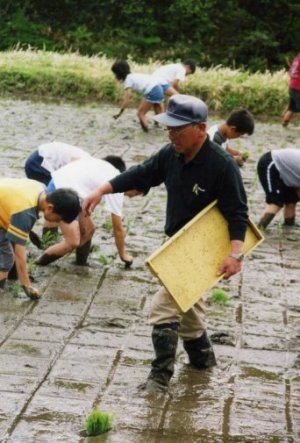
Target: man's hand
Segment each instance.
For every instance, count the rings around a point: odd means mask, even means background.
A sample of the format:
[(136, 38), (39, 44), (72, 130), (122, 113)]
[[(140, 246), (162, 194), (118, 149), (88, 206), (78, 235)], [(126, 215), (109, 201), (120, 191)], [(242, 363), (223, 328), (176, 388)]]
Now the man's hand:
[(92, 212), (93, 212), (95, 208), (101, 201), (102, 197), (102, 193), (97, 189), (96, 189), (89, 194), (88, 194), (86, 198), (83, 200), (82, 207), (83, 214), (86, 216), (90, 216)]
[(227, 279), (241, 271), (241, 262), (240, 262), (236, 259), (232, 257), (229, 256), (225, 258), (219, 269), (219, 274), (217, 275), (221, 275), (224, 274), (224, 279)]
[(33, 300), (40, 300), (38, 299), (42, 296), (41, 295), (37, 289), (31, 286), (26, 286), (22, 285), (22, 287), (24, 291), (29, 298)]
[(124, 261), (125, 267), (124, 265), (125, 269), (126, 269), (130, 268), (133, 262), (133, 257), (129, 255), (126, 254), (122, 257), (120, 257), (122, 261), (123, 263)]

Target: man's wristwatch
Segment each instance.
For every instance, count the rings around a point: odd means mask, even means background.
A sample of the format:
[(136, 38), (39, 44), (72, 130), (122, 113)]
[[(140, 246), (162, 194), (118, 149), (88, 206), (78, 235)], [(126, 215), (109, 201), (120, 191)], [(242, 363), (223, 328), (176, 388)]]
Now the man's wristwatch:
[(230, 253), (229, 256), (233, 258), (239, 262), (242, 262), (244, 259), (244, 254), (242, 253)]

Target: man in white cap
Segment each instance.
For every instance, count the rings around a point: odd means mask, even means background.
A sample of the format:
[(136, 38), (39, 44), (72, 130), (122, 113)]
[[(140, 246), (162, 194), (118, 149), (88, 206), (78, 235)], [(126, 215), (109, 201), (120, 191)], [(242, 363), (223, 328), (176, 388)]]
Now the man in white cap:
[[(228, 229), (231, 242), (231, 252), (221, 265), (218, 271), (227, 279), (241, 270), (242, 250), (248, 220), (246, 196), (239, 169), (231, 156), (210, 140), (206, 133), (207, 107), (203, 101), (192, 96), (177, 94), (170, 98), (167, 111), (154, 117), (156, 121), (167, 126), (171, 142), (141, 164), (121, 174), (93, 191), (83, 202), (83, 211), (90, 214), (105, 194), (125, 191), (131, 189), (140, 189), (153, 187), (164, 183), (167, 191), (167, 202), (165, 231), (168, 236), (172, 236), (212, 201), (218, 199), (218, 207), (228, 222)], [(169, 293), (162, 287), (155, 295), (150, 314), (150, 322), (153, 326), (152, 339), (156, 357), (152, 363), (152, 368), (144, 387), (150, 392), (166, 391), (174, 371), (177, 344), (179, 335), (183, 340), (184, 347), (189, 357), (190, 364), (198, 369), (205, 369), (215, 365), (216, 361), (212, 346), (207, 335), (204, 320), (204, 304), (201, 299), (185, 313), (181, 312)]]

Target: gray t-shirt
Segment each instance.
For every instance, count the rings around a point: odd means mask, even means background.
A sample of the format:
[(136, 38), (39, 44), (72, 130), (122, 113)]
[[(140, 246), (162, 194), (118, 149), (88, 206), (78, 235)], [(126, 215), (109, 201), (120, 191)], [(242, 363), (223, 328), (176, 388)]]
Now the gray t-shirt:
[(292, 148), (286, 148), (288, 149), (272, 150), (272, 158), (279, 173), (281, 178), (286, 186), (296, 188), (300, 188), (300, 150)]

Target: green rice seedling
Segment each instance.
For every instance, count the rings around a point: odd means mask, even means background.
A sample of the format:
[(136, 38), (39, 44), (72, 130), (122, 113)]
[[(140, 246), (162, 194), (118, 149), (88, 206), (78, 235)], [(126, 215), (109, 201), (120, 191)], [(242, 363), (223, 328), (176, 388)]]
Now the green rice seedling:
[(102, 226), (106, 232), (111, 232), (112, 228), (112, 223), (111, 219), (106, 219), (104, 223), (103, 222)]
[(96, 436), (104, 433), (109, 431), (112, 427), (112, 416), (107, 413), (101, 411), (97, 409), (93, 409), (87, 418), (85, 428), (87, 436)]
[(243, 161), (247, 161), (250, 155), (248, 151), (243, 151), (241, 154), (242, 159)]
[(42, 238), (43, 245), (43, 249), (46, 249), (51, 246), (57, 243), (59, 239), (59, 234), (60, 233), (56, 232), (49, 231), (44, 234), (43, 235), (43, 240)]
[(230, 295), (224, 290), (220, 288), (214, 288), (211, 295), (209, 299), (214, 303), (224, 306), (229, 306), (230, 304), (229, 299), (230, 301)]
[(11, 287), (11, 292), (13, 296), (13, 297), (17, 298), (18, 297), (21, 286), (20, 286), (19, 282), (15, 282)]
[(109, 261), (107, 257), (103, 255), (101, 255), (98, 260), (99, 260), (100, 263), (104, 266), (108, 265), (109, 263)]

